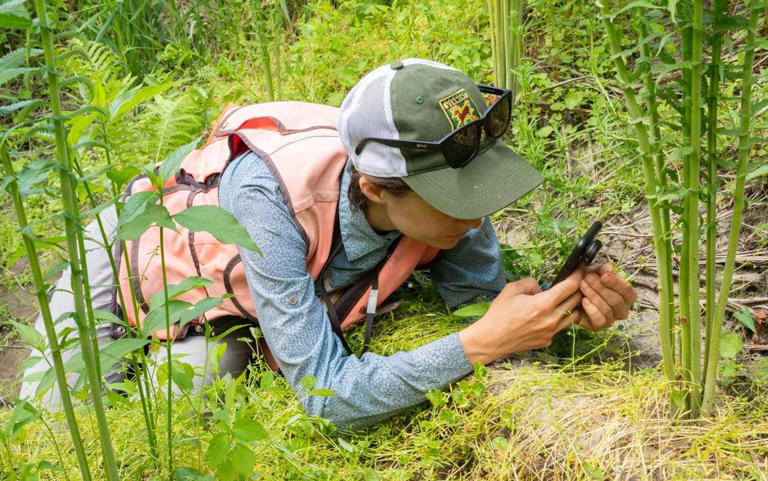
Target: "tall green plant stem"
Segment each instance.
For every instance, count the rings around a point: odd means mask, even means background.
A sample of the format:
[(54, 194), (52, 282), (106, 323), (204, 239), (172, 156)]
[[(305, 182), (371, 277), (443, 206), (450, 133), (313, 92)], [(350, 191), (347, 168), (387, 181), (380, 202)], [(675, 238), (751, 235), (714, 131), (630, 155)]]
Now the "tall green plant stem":
[(86, 365), (89, 388), (99, 432), (105, 469), (109, 480), (115, 481), (119, 479), (117, 467), (101, 395), (100, 382), (89, 333), (86, 324), (84, 293), (78, 247), (76, 220), (78, 216), (77, 202), (73, 194), (72, 174), (64, 124), (61, 113), (60, 97), (58, 75), (55, 64), (55, 55), (50, 27), (48, 23), (45, 0), (35, 0), (36, 10), (47, 69), (47, 76), (52, 114), (51, 118), (54, 128), (63, 206), (67, 248), (71, 275), (71, 285), (75, 307), (75, 316), (83, 358)]
[(683, 241), (686, 245), (687, 291), (687, 305), (681, 306), (687, 314), (689, 329), (689, 363), (687, 367), (690, 373), (690, 414), (693, 418), (698, 417), (701, 400), (701, 333), (699, 265), (699, 247), (700, 243), (699, 222), (699, 177), (701, 153), (701, 91), (703, 32), (703, 0), (694, 0), (691, 39), (691, 66), (689, 78), (690, 85), (689, 98), (690, 111), (689, 116), (689, 129), (690, 155), (688, 159), (687, 174), (685, 181), (686, 199), (685, 219), (683, 223)]
[(752, 73), (755, 45), (755, 37), (760, 11), (756, 6), (750, 4), (751, 10), (749, 18), (742, 73), (741, 108), (740, 130), (738, 151), (739, 157), (736, 180), (733, 197), (734, 203), (728, 246), (723, 274), (716, 310), (712, 321), (710, 347), (708, 351), (707, 368), (702, 406), (702, 411), (707, 414), (711, 412), (714, 403), (715, 379), (717, 370), (719, 353), (718, 345), (722, 328), (722, 322), (727, 304), (735, 262), (744, 204), (744, 190), (746, 179), (746, 171), (750, 146), (750, 123), (752, 115), (751, 95), (752, 85)]
[[(38, 302), (53, 360), (55, 374), (63, 408), (72, 440), (81, 475), (84, 481), (91, 481), (91, 476), (87, 460), (83, 448), (82, 439), (80, 435), (71, 400), (59, 344), (46, 293), (46, 287), (34, 242), (25, 231), (28, 225), (26, 214), (21, 196), (15, 179), (8, 186), (8, 190), (12, 198), (15, 212), (22, 236), (34, 282)], [(6, 175), (13, 178), (15, 174), (5, 143), (0, 144), (0, 155)]]
[[(641, 157), (645, 181), (645, 189), (648, 200), (657, 259), (659, 283), (663, 287), (668, 276), (671, 278), (671, 266), (660, 261), (671, 256), (666, 250), (667, 243), (663, 241), (661, 216), (658, 201), (659, 190), (658, 179), (655, 177), (651, 146), (643, 116), (636, 99), (635, 93), (632, 89), (625, 63), (621, 55), (622, 51), (616, 26), (610, 21), (610, 10), (608, 6), (608, 0), (602, 0), (601, 5), (603, 20), (608, 36), (613, 58), (621, 84), (621, 88), (625, 95), (627, 108), (635, 128)], [(671, 382), (675, 382), (674, 355), (669, 335), (661, 335), (665, 376)], [(660, 315), (661, 333), (667, 333), (671, 331), (672, 321), (672, 313), (668, 312), (668, 303), (661, 302), (660, 307)]]
[[(659, 143), (661, 138), (656, 94), (656, 88), (650, 64), (651, 54), (647, 41), (648, 33), (646, 25), (640, 20), (641, 54), (649, 63), (644, 79), (645, 88), (648, 94), (649, 132), (649, 137), (658, 183), (662, 191), (666, 190), (667, 184), (666, 179), (665, 164)], [(675, 308), (674, 283), (671, 271), (667, 269), (668, 275), (663, 278), (659, 274), (660, 290), (659, 295), (661, 308), (670, 319), (674, 316)], [(672, 266), (672, 252), (670, 210), (663, 203), (659, 203), (662, 237), (658, 242), (664, 242), (664, 251), (667, 257), (658, 261), (658, 262), (667, 266)], [(662, 331), (660, 335), (668, 335), (671, 352), (670, 356), (674, 367), (675, 351), (675, 336), (674, 323), (669, 321), (666, 333)]]
[(707, 110), (707, 156), (708, 160), (706, 226), (706, 301), (705, 324), (706, 328), (703, 376), (706, 378), (711, 344), (711, 333), (716, 305), (716, 265), (715, 260), (716, 254), (717, 226), (716, 211), (718, 182), (717, 155), (717, 127), (720, 72), (720, 61), (722, 46), (723, 33), (720, 29), (721, 18), (727, 7), (727, 0), (715, 0), (712, 22), (713, 31), (712, 36), (711, 59), (708, 75), (709, 81), (709, 88)]

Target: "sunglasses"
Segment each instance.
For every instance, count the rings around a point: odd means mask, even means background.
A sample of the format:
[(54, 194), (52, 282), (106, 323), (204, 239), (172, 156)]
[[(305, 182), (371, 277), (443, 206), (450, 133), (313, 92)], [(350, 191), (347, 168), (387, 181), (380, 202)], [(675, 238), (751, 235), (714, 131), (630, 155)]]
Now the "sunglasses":
[(420, 151), (436, 151), (441, 152), (447, 164), (453, 168), (460, 168), (466, 165), (481, 152), (481, 144), (486, 135), (494, 140), (500, 138), (508, 128), (510, 121), (512, 102), (511, 91), (484, 85), (477, 85), (481, 93), (483, 93), (490, 105), (482, 117), (458, 128), (436, 142), (373, 138), (364, 138), (355, 149), (355, 154), (359, 155), (368, 143), (373, 142), (393, 147), (398, 147)]

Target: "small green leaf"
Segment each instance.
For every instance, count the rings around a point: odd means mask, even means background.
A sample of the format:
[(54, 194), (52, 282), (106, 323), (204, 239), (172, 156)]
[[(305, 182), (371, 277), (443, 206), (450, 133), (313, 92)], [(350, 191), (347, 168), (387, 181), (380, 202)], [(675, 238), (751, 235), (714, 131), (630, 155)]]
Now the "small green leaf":
[(206, 297), (190, 308), (181, 313), (179, 320), (179, 327), (183, 326), (189, 322), (202, 316), (210, 310), (222, 304), (222, 299), (218, 297)]
[(349, 452), (354, 452), (354, 446), (353, 446), (346, 441), (340, 437), (339, 436), (338, 441), (340, 447)]
[(544, 138), (547, 137), (553, 133), (554, 131), (553, 127), (552, 127), (548, 125), (541, 128), (536, 131), (536, 136), (540, 138)]
[(581, 105), (584, 95), (580, 91), (574, 90), (569, 90), (567, 94), (566, 94), (564, 98), (564, 103), (567, 109), (573, 109)]
[(306, 375), (300, 380), (300, 384), (303, 388), (307, 390), (311, 390), (317, 383), (317, 378), (314, 376), (310, 375)]
[(318, 388), (316, 389), (310, 390), (307, 394), (308, 396), (331, 397), (336, 396), (336, 392), (332, 390), (323, 388)]
[(248, 475), (252, 473), (255, 463), (255, 456), (252, 450), (248, 447), (241, 443), (237, 443), (232, 449), (229, 454), (230, 461), (235, 471), (241, 475)]
[(748, 174), (746, 176), (745, 180), (748, 181), (752, 180), (758, 177), (768, 175), (768, 164), (765, 164), (755, 169)]
[(99, 350), (99, 359), (101, 371), (99, 372), (105, 373), (116, 363), (125, 357), (125, 356), (142, 348), (149, 343), (149, 339), (144, 339), (124, 337), (108, 343), (103, 348)]
[(201, 137), (197, 137), (187, 144), (180, 147), (167, 156), (163, 161), (160, 168), (160, 175), (165, 180), (169, 179), (179, 168), (182, 162), (197, 146), (200, 141)]
[[(166, 325), (165, 309), (165, 305), (161, 305), (157, 307), (152, 308), (142, 323), (141, 330), (143, 336), (147, 337), (160, 329), (165, 329)], [(179, 321), (183, 313), (193, 305), (185, 301), (175, 300), (171, 300), (168, 304), (168, 322), (172, 325)]]
[(233, 215), (220, 207), (211, 205), (202, 205), (188, 208), (175, 215), (174, 218), (179, 224), (195, 232), (202, 231), (208, 232), (221, 242), (226, 244), (230, 243), (234, 243), (254, 251), (261, 253), (258, 247), (250, 237), (245, 228), (241, 226)]
[(495, 449), (503, 451), (507, 450), (509, 443), (508, 439), (507, 439), (503, 437), (495, 437), (491, 442), (492, 447)]
[[(210, 286), (214, 282), (204, 277), (195, 276), (184, 279), (180, 284), (169, 284), (167, 293), (169, 301), (174, 299), (194, 289)], [(165, 292), (161, 291), (152, 296), (150, 300), (149, 305), (154, 308), (163, 305), (165, 296)]]
[(208, 481), (214, 479), (209, 476), (204, 475), (195, 469), (190, 467), (179, 467), (174, 470), (173, 479), (176, 481)]
[(488, 310), (491, 304), (490, 302), (480, 302), (463, 307), (457, 310), (452, 312), (452, 316), (460, 318), (478, 318), (483, 316)]
[(173, 85), (171, 82), (161, 84), (142, 87), (137, 87), (121, 91), (112, 101), (109, 106), (110, 123), (117, 121), (126, 113), (148, 100), (165, 91)]
[(742, 348), (744, 343), (740, 336), (734, 332), (724, 332), (720, 339), (719, 347), (721, 356), (725, 359), (733, 359), (738, 355)]
[(738, 320), (752, 332), (756, 332), (755, 322), (751, 311), (747, 306), (743, 306), (741, 311), (734, 313), (734, 317)]
[(144, 211), (149, 203), (157, 200), (157, 194), (153, 192), (144, 191), (146, 192), (139, 192), (131, 195), (122, 207), (118, 221), (118, 227), (121, 227), (133, 220)]
[(231, 437), (225, 433), (219, 433), (214, 435), (209, 444), (206, 454), (206, 458), (209, 464), (214, 467), (217, 467), (224, 463), (227, 459), (227, 455), (231, 442)]
[(592, 463), (588, 462), (582, 462), (581, 465), (583, 470), (587, 475), (593, 479), (598, 480), (605, 480), (604, 475), (598, 466)]
[(236, 437), (243, 441), (256, 441), (268, 438), (268, 433), (260, 423), (248, 417), (241, 417), (233, 423), (232, 432)]
[[(106, 174), (109, 179), (117, 185), (117, 187), (121, 187), (127, 183), (130, 180), (139, 175), (139, 169), (135, 167), (131, 166), (115, 166), (108, 170)], [(138, 194), (134, 194), (133, 197)]]

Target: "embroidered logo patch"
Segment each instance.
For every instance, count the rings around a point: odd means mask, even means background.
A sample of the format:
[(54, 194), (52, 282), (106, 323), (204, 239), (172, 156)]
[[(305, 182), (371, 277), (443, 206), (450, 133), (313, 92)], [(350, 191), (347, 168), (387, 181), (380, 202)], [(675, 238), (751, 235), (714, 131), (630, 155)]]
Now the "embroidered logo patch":
[(466, 89), (462, 89), (444, 98), (439, 101), (442, 109), (450, 122), (452, 126), (452, 131), (479, 118), (480, 116), (478, 111)]

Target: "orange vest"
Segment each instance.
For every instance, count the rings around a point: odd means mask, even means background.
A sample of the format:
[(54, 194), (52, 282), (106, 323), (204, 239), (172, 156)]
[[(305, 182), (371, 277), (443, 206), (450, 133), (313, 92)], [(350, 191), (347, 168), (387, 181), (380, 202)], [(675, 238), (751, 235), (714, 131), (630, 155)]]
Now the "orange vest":
[[(306, 266), (313, 279), (317, 279), (330, 257), (339, 198), (341, 173), (346, 164), (347, 156), (336, 131), (338, 109), (329, 106), (300, 102), (274, 102), (240, 107), (230, 106), (223, 112), (204, 146), (192, 152), (185, 158), (175, 176), (166, 180), (163, 191), (163, 204), (172, 215), (190, 206), (218, 204), (219, 178), (232, 159), (249, 150), (261, 157), (279, 183), (283, 198), (307, 245)], [(229, 295), (221, 305), (208, 311), (204, 316), (209, 322), (224, 317), (237, 316), (257, 321), (244, 270), (236, 244), (221, 244), (208, 232), (192, 232), (178, 225), (178, 233), (166, 228), (163, 232), (167, 283), (176, 284), (191, 276), (202, 276), (214, 282), (209, 287), (193, 289), (177, 298), (193, 304), (207, 297)], [(378, 273), (378, 295), (371, 296), (371, 285), (353, 286), (336, 299), (347, 306), (338, 312), (341, 328), (347, 330), (366, 317), (369, 299), (378, 307), (404, 282), (415, 268), (433, 260), (439, 250), (403, 235)], [(132, 326), (140, 325), (149, 310), (148, 301), (153, 294), (162, 290), (163, 281), (159, 251), (159, 228), (153, 226), (137, 240), (125, 242), (131, 268), (121, 261), (119, 282), (124, 294), (133, 290), (139, 305), (138, 320), (131, 306), (125, 306), (124, 313)], [(127, 195), (154, 189), (145, 175), (133, 180), (127, 189)], [(161, 339), (167, 339), (168, 333), (163, 329), (154, 334)], [(171, 335), (181, 335), (173, 325)], [(202, 318), (191, 321), (201, 324)]]

